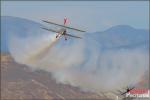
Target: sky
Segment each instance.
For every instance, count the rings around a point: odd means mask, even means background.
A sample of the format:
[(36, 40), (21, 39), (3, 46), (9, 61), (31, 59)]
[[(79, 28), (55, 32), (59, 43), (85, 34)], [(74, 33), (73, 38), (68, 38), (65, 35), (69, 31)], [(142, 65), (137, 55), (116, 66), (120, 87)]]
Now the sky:
[(68, 18), (69, 22), (68, 21), (68, 26), (73, 26), (73, 27), (82, 29), (90, 32), (103, 31), (113, 26), (118, 25), (129, 25), (135, 28), (144, 29), (148, 29), (149, 27), (149, 2), (147, 1), (20, 1), (2, 1), (1, 4), (1, 16), (14, 16), (29, 19), (37, 22), (44, 23), (40, 20), (48, 20), (61, 24), (63, 24), (63, 18), (66, 17)]

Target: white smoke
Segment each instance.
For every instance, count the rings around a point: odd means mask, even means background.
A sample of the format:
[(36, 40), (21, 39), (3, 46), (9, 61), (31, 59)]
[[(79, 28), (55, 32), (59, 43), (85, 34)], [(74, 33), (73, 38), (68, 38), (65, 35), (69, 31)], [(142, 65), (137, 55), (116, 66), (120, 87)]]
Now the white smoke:
[(54, 78), (59, 82), (66, 84), (70, 84), (74, 86), (78, 86), (84, 90), (101, 91), (109, 91), (124, 87), (130, 84), (134, 84), (138, 82), (141, 76), (148, 68), (148, 53), (143, 50), (139, 48), (114, 49), (102, 50), (101, 47), (101, 43), (89, 37), (84, 34), (82, 39), (69, 39), (66, 42), (63, 37), (59, 39), (55, 39), (55, 34), (44, 33), (44, 30), (43, 34), (35, 36), (34, 35), (25, 37), (20, 37), (16, 35), (10, 35), (9, 49), (12, 56), (16, 62), (26, 65), (33, 69), (40, 69), (51, 72)]

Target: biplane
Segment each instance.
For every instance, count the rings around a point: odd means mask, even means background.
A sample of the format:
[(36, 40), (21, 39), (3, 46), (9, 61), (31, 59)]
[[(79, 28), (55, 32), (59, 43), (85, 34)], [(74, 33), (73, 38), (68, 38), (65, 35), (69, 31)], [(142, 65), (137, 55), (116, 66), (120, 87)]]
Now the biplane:
[(61, 27), (61, 29), (57, 30), (52, 29), (48, 28), (41, 27), (43, 28), (41, 29), (44, 29), (48, 31), (50, 31), (56, 33), (56, 38), (63, 36), (65, 37), (65, 40), (67, 40), (67, 36), (75, 38), (80, 38), (81, 40), (81, 37), (73, 35), (67, 33), (67, 29), (68, 29), (80, 32), (87, 32), (76, 28), (71, 28), (73, 27), (66, 26), (67, 20), (68, 22), (67, 18), (64, 18), (64, 24), (63, 25), (55, 23), (50, 21), (42, 20), (43, 22), (57, 26)]

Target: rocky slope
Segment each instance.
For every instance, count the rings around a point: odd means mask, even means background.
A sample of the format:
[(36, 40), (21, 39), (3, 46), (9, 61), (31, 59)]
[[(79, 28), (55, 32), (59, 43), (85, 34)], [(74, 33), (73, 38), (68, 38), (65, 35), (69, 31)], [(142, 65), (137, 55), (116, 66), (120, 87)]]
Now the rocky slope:
[(2, 56), (1, 54), (1, 98), (4, 99), (49, 99), (47, 100), (56, 99), (67, 100), (74, 99), (78, 100), (89, 99), (102, 99), (106, 98), (102, 95), (96, 93), (86, 92), (81, 91), (79, 88), (70, 86), (71, 85), (66, 85), (58, 83), (52, 78), (50, 73), (42, 71), (33, 71), (27, 67), (27, 66), (15, 63), (12, 58), (8, 55), (3, 54)]

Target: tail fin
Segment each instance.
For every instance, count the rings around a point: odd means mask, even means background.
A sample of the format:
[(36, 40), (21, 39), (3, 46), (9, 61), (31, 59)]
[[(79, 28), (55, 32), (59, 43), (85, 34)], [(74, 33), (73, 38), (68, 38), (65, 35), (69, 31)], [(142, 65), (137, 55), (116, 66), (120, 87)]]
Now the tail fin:
[(64, 24), (65, 26), (68, 21), (66, 17), (64, 19)]

